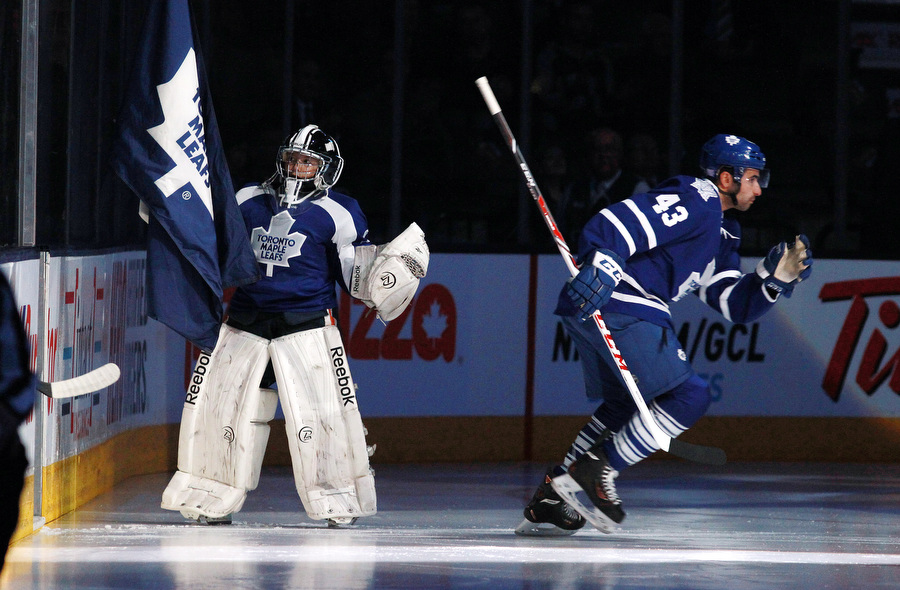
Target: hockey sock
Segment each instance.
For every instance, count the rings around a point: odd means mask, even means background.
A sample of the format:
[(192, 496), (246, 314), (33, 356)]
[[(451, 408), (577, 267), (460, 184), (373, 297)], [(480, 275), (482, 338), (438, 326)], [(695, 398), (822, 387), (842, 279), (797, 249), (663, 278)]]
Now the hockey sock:
[[(662, 430), (671, 437), (675, 438), (694, 424), (706, 411), (711, 400), (709, 389), (705, 381), (695, 375), (669, 392), (660, 396), (648, 404), (651, 413)], [(635, 464), (660, 448), (650, 433), (640, 413), (636, 413), (626, 425), (613, 437), (605, 442), (604, 447), (611, 466), (621, 472), (625, 467)]]
[(601, 409), (599, 407), (591, 419), (580, 431), (575, 441), (570, 448), (566, 456), (563, 466), (566, 469), (576, 460), (581, 456), (602, 437), (607, 428), (596, 415)]

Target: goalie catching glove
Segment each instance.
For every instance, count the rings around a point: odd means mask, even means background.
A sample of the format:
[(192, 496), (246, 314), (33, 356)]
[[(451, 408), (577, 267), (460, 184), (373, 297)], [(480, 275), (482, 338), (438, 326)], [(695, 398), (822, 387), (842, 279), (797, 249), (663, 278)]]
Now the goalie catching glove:
[(389, 243), (381, 246), (362, 246), (356, 248), (354, 266), (350, 292), (352, 296), (363, 301), (367, 306), (376, 310), (380, 319), (390, 321), (402, 314), (415, 295), (420, 279), (426, 275), (430, 254), (423, 232), (416, 223), (412, 223), (409, 227)]
[(782, 294), (786, 297), (791, 297), (795, 284), (811, 276), (813, 260), (809, 240), (804, 234), (795, 237), (795, 242), (791, 244), (783, 242), (773, 247), (765, 258), (758, 263), (756, 272), (764, 281), (764, 286), (772, 292)]

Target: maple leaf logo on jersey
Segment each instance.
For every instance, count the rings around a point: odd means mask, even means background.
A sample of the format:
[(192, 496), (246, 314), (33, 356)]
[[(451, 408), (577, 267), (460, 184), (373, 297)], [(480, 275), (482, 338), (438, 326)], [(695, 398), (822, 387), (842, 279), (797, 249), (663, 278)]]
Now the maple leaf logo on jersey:
[(718, 191), (714, 184), (709, 179), (698, 179), (690, 185), (696, 189), (705, 202), (712, 198), (718, 199), (719, 195)]
[[(203, 115), (201, 111), (198, 74), (194, 51), (190, 49), (178, 70), (171, 80), (156, 87), (164, 116), (164, 123), (146, 130), (175, 163), (175, 167), (154, 182), (167, 198), (186, 185), (191, 186), (213, 218), (213, 213)], [(193, 194), (185, 189), (180, 195), (187, 201)]]
[(251, 245), (257, 260), (261, 264), (266, 265), (266, 276), (271, 277), (275, 266), (288, 267), (290, 258), (299, 256), (301, 248), (307, 237), (299, 232), (288, 233), (293, 225), (295, 219), (286, 211), (282, 211), (271, 218), (268, 230), (261, 227), (253, 228), (251, 236)]

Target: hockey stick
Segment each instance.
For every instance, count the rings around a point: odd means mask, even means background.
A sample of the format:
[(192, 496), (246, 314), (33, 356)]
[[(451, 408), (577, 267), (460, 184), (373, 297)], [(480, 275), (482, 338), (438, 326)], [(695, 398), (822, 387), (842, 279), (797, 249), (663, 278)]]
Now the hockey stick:
[(100, 367), (77, 377), (55, 382), (39, 382), (37, 389), (46, 396), (56, 399), (63, 398), (69, 398), (94, 392), (109, 386), (116, 382), (120, 376), (120, 368), (114, 363), (108, 363)]
[[(685, 459), (701, 463), (720, 465), (726, 462), (725, 453), (720, 448), (697, 445), (672, 438), (663, 431), (653, 417), (642, 396), (632, 375), (614, 341), (599, 311), (595, 311), (593, 318), (611, 354), (615, 360), (624, 381), (652, 437), (662, 450)], [(576, 262), (550, 211), (520, 150), (516, 140), (504, 116), (486, 77), (475, 80), (486, 104), (516, 160), (525, 179), (527, 186), (541, 213), (572, 276), (578, 273)]]

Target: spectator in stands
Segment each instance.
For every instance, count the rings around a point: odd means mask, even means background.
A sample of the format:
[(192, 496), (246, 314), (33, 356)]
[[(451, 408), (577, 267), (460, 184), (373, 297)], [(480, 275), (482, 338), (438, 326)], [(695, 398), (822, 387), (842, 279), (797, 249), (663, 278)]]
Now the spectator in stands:
[(572, 244), (577, 244), (577, 233), (592, 216), (605, 207), (623, 200), (640, 190), (644, 183), (640, 182), (636, 174), (625, 167), (625, 152), (623, 138), (617, 131), (607, 127), (600, 127), (589, 132), (586, 144), (587, 170), (585, 176), (575, 182), (565, 210), (566, 230), (571, 236), (566, 239)]

